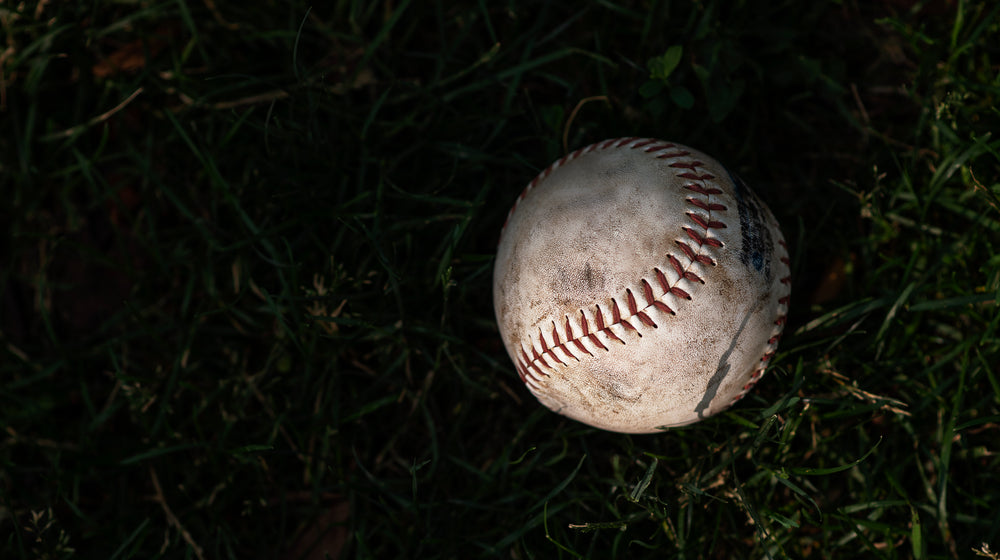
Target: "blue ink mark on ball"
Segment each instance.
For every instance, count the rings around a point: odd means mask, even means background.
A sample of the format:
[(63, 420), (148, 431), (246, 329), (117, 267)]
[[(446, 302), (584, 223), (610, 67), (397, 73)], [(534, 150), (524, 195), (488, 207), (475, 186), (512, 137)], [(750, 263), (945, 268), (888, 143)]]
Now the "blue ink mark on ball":
[(760, 201), (743, 180), (727, 169), (730, 179), (733, 184), (740, 219), (741, 245), (739, 257), (742, 264), (749, 267), (764, 275), (767, 280), (771, 281), (771, 269), (770, 265), (773, 253), (773, 244), (770, 232), (765, 223), (765, 212)]

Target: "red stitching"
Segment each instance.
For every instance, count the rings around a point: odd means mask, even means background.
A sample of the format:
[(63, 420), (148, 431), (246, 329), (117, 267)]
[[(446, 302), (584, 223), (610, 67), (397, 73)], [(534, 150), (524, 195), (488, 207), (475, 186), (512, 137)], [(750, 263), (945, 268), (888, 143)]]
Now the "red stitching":
[(693, 249), (690, 248), (690, 246), (683, 242), (678, 240), (676, 243), (690, 260), (695, 260), (696, 256), (697, 256)]
[(715, 238), (711, 238), (702, 235), (693, 229), (685, 226), (681, 228), (700, 246), (705, 244), (715, 247), (722, 247), (722, 242)]
[(652, 288), (646, 279), (642, 279), (641, 282), (643, 289), (644, 295), (646, 300), (647, 306), (652, 305), (652, 303), (655, 299), (653, 295)]
[(693, 170), (704, 165), (703, 162), (697, 161), (693, 161), (691, 162), (676, 162), (669, 165), (669, 167), (674, 168), (680, 168), (684, 169)]
[[(576, 357), (565, 344), (561, 342), (557, 329), (553, 321), (553, 329), (552, 334), (553, 336), (553, 340), (556, 345), (555, 347), (560, 349), (569, 356), (579, 361), (579, 358)], [(570, 336), (571, 332), (568, 328), (570, 324), (567, 317), (567, 335)]]
[(711, 229), (723, 229), (727, 227), (724, 223), (718, 221), (714, 221), (709, 218), (694, 212), (687, 212), (688, 217), (693, 221), (706, 230)]
[(625, 344), (625, 341), (618, 337), (612, 330), (608, 329), (606, 333), (609, 337), (622, 344)]
[(591, 334), (588, 338), (596, 345), (603, 350), (608, 351), (608, 348), (602, 343), (600, 341), (597, 337), (596, 334)]
[(723, 190), (716, 188), (706, 187), (696, 184), (688, 184), (683, 187), (684, 188), (692, 191), (706, 196), (722, 194)]
[(642, 148), (651, 144), (654, 144), (658, 141), (654, 139), (645, 139), (645, 140), (638, 142), (631, 147), (633, 149), (637, 149)]
[(544, 356), (539, 356), (535, 359), (547, 368), (552, 369), (552, 365), (551, 367), (544, 359)]
[(666, 149), (673, 148), (675, 145), (667, 143), (663, 143), (661, 144), (655, 144), (644, 148), (645, 153), (649, 153)]
[[(683, 225), (682, 229), (686, 232), (688, 236), (696, 242), (700, 246), (704, 244), (704, 239), (699, 233), (695, 231), (691, 228)], [(690, 254), (688, 258), (693, 258)]]
[(680, 297), (687, 300), (691, 300), (693, 298), (687, 292), (682, 289), (675, 286), (670, 288), (670, 293), (675, 296)]
[(658, 300), (653, 302), (653, 306), (665, 313), (672, 315), (676, 315), (676, 313), (667, 305), (663, 302)]
[(683, 277), (688, 280), (697, 282), (701, 284), (705, 284), (704, 280), (696, 274), (690, 271), (686, 271)]
[(652, 321), (650, 317), (643, 311), (641, 311), (636, 314), (639, 317), (640, 321), (649, 326), (654, 328), (658, 328), (656, 323)]
[(583, 337), (589, 338), (593, 342), (600, 348), (606, 351), (608, 350), (600, 341), (595, 334), (590, 333), (589, 324), (587, 320), (586, 316), (583, 310), (581, 310), (581, 324), (583, 331)]
[[(705, 282), (698, 275), (691, 271), (684, 270), (678, 259), (672, 255), (668, 255), (671, 264), (678, 276), (687, 280), (694, 281), (704, 284)], [(669, 292), (669, 287), (665, 286), (664, 290)]]
[[(669, 261), (676, 273), (680, 276), (684, 275), (684, 270), (678, 259), (672, 254), (668, 254)], [(666, 290), (669, 288), (665, 288), (665, 292)]]
[(716, 203), (711, 203), (701, 200), (703, 199), (690, 198), (685, 199), (688, 203), (698, 207), (706, 211), (724, 211), (728, 208), (724, 205)]
[(630, 289), (627, 288), (626, 291), (628, 308), (631, 315), (637, 315), (638, 311), (635, 298)]
[[(669, 284), (668, 280), (663, 272), (658, 268), (654, 268), (654, 271), (657, 277), (659, 283), (664, 292), (669, 291)], [(668, 255), (672, 263), (676, 262), (676, 258), (672, 255)]]
[(693, 212), (686, 212), (687, 216), (693, 221), (704, 229), (708, 229), (710, 228), (708, 220), (702, 216)]
[(707, 181), (715, 178), (713, 175), (705, 173), (706, 174), (698, 174), (690, 172), (688, 172), (677, 175), (682, 178), (694, 180)]
[(715, 267), (716, 262), (706, 255), (697, 254), (690, 246), (683, 242), (678, 240), (676, 243), (690, 260), (701, 262)]
[(699, 245), (697, 246), (706, 245), (714, 247), (722, 247), (722, 242), (715, 238), (702, 235), (693, 229), (686, 226), (681, 227), (685, 233)]
[[(542, 353), (543, 355), (548, 354), (558, 363), (565, 366), (566, 364), (559, 358), (557, 354), (551, 351), (548, 347), (542, 332), (539, 328), (539, 337), (541, 345), (543, 351)], [(553, 329), (554, 341), (558, 343), (558, 335), (554, 327)]]
[[(534, 381), (539, 381), (531, 372), (530, 366), (524, 361), (518, 360), (517, 366), (518, 372), (522, 380), (526, 383), (528, 378), (532, 379)], [(526, 359), (526, 353), (525, 355), (522, 348), (522, 354)], [(542, 375), (548, 375), (543, 372), (538, 370)]]
[[(657, 159), (668, 159), (680, 157), (685, 157), (691, 154), (689, 151), (682, 150), (675, 152), (669, 152), (656, 156)], [(672, 145), (668, 145), (665, 147), (675, 147)]]

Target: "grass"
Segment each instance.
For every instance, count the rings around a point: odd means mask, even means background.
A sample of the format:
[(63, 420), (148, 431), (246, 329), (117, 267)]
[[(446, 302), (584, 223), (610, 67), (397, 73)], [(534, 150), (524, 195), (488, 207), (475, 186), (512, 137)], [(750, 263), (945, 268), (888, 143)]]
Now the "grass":
[[(970, 0), (858, 2), (451, 2), (180, 2), (24, 3), (0, 6), (0, 206), (5, 224), (0, 285), (0, 556), (7, 558), (440, 558), (996, 558), (1000, 545), (1000, 388), (997, 298), (1000, 286), (999, 6)], [(499, 341), (491, 304), (492, 257), (505, 214), (524, 183), (564, 152), (609, 137), (631, 135), (682, 141), (720, 157), (758, 189), (783, 224), (794, 266), (791, 317), (772, 369), (748, 397), (723, 415), (654, 437), (600, 432), (546, 411), (521, 385)]]

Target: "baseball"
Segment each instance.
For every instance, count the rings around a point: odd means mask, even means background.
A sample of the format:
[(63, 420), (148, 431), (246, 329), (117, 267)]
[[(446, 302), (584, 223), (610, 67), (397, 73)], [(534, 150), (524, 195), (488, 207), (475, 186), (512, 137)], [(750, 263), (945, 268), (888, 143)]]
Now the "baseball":
[(553, 163), (528, 184), (509, 213), (500, 238), (494, 270), (494, 307), (502, 339), (521, 379), (540, 402), (553, 411), (598, 428), (622, 433), (651, 433), (696, 422), (720, 412), (739, 400), (761, 377), (775, 351), (784, 326), (790, 293), (790, 273), (787, 247), (773, 214), (745, 183), (712, 158), (692, 148), (655, 139), (623, 138), (608, 140), (579, 149)]

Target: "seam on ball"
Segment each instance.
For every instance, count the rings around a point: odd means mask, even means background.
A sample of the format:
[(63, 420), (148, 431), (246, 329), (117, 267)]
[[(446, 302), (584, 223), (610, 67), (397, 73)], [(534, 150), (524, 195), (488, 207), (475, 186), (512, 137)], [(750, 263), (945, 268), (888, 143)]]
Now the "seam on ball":
[(731, 400), (727, 406), (731, 406), (743, 398), (753, 387), (759, 381), (776, 352), (777, 347), (783, 333), (784, 327), (787, 321), (787, 314), (790, 302), (790, 288), (791, 284), (790, 261), (787, 244), (784, 239), (779, 239), (778, 244), (785, 253), (779, 257), (779, 261), (785, 266), (784, 274), (779, 280), (780, 285), (784, 287), (784, 293), (777, 298), (778, 308), (774, 322), (774, 327), (758, 366), (752, 373), (749, 379), (738, 394)]
[[(693, 158), (688, 161), (679, 161), (668, 164), (685, 183), (681, 187), (691, 193), (684, 200), (694, 208), (686, 213), (689, 223), (681, 227), (683, 235), (675, 241), (680, 253), (676, 255), (668, 253), (664, 266), (652, 268), (649, 278), (640, 278), (637, 284), (629, 287), (602, 307), (600, 303), (581, 309), (576, 314), (550, 322), (551, 331), (547, 333), (540, 327), (537, 333), (529, 334), (526, 341), (519, 343), (520, 354), (514, 362), (519, 376), (531, 389), (537, 389), (541, 379), (568, 362), (601, 351), (608, 351), (612, 344), (626, 344), (625, 338), (631, 334), (642, 337), (641, 328), (658, 328), (657, 320), (676, 315), (667, 298), (693, 299), (680, 283), (705, 283), (696, 271), (701, 266), (715, 266), (717, 262), (706, 252), (722, 249), (724, 245), (710, 234), (711, 230), (727, 228), (726, 224), (714, 218), (727, 210), (726, 206), (711, 199), (724, 191), (705, 183), (716, 178), (704, 170), (704, 163)], [(691, 153), (674, 144), (657, 140), (631, 137), (600, 142), (574, 151), (555, 162), (536, 176), (521, 193), (507, 217), (501, 235), (520, 201), (555, 170), (587, 153), (613, 148), (639, 149), (658, 159), (686, 158)], [(676, 277), (671, 283), (668, 273)]]

